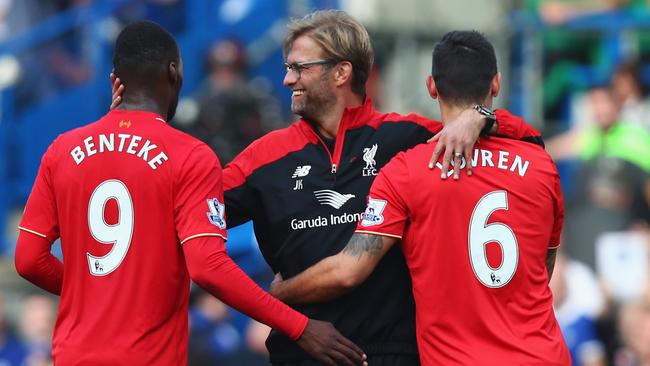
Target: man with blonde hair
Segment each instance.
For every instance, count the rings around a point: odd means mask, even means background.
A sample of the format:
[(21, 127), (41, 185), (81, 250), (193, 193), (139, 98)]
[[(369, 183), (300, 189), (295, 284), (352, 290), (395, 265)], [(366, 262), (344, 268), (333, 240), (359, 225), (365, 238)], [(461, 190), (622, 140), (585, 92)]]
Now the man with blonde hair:
[[(415, 114), (379, 113), (366, 95), (365, 87), (375, 55), (367, 31), (359, 22), (343, 11), (326, 10), (311, 13), (290, 23), (283, 47), (286, 72), (284, 83), (292, 92), (291, 110), (303, 118), (286, 128), (269, 133), (251, 144), (228, 165), (223, 172), (226, 210), (231, 227), (252, 220), (261, 251), (273, 271), (287, 278), (294, 276), (320, 260), (341, 250), (352, 234), (365, 206), (365, 198), (378, 171), (396, 154), (426, 141), (442, 130), (442, 124)], [(368, 363), (374, 365), (419, 365), (415, 331), (415, 311), (408, 268), (398, 248), (389, 251), (365, 284), (337, 300), (296, 307), (309, 316), (330, 321), (346, 336), (358, 344), (368, 356)], [(442, 131), (436, 155), (446, 148), (443, 161), (446, 171), (454, 155), (457, 178), (460, 158), (469, 154), (482, 129), (522, 139), (539, 139), (539, 133), (505, 111), (489, 112), (487, 117), (472, 108), (457, 117), (456, 122)], [(273, 365), (311, 365), (315, 362), (289, 338), (274, 331), (266, 342)]]

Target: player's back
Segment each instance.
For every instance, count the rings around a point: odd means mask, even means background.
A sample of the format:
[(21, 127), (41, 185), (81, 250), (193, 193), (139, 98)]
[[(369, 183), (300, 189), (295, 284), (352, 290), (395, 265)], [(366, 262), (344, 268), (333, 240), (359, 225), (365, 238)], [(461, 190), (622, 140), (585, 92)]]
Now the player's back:
[(202, 143), (168, 126), (162, 118), (154, 113), (135, 111), (113, 111), (96, 122), (61, 135), (52, 145), (43, 159), (42, 167), (48, 167), (54, 193), (64, 260), (64, 277), (59, 314), (53, 340), (53, 354), (58, 364), (85, 364), (102, 365), (184, 364), (186, 360), (188, 327), (187, 318), (189, 279), (177, 233), (178, 223), (175, 218), (177, 186), (183, 178), (183, 165), (192, 151), (205, 147)]
[(477, 144), (473, 153), (473, 177), (464, 176), (458, 181), (439, 180), (440, 166), (432, 171), (425, 168), (435, 145), (420, 145), (404, 155), (408, 169), (409, 190), (406, 198), (410, 220), (402, 245), (412, 276), (417, 307), (418, 342), (424, 364), (501, 365), (570, 365), (569, 355), (554, 315), (545, 262), (549, 247), (558, 246), (563, 213), (559, 180), (554, 163), (542, 148), (523, 142), (499, 138), (489, 138)]

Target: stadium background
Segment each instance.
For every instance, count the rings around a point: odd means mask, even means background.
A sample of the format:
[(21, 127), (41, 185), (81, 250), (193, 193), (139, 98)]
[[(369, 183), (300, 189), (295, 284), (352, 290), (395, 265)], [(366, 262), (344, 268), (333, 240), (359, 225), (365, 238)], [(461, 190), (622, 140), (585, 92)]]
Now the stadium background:
[[(544, 133), (548, 149), (560, 167), (567, 211), (563, 248), (553, 281), (557, 315), (577, 365), (650, 365), (649, 223), (650, 219), (650, 99), (646, 99), (650, 78), (650, 12), (646, 0), (398, 0), (111, 0), (0, 0), (0, 365), (49, 365), (49, 346), (57, 300), (18, 278), (12, 265), (17, 225), (44, 150), (59, 133), (99, 118), (109, 107), (112, 44), (121, 27), (130, 20), (151, 19), (163, 25), (177, 37), (184, 60), (185, 82), (175, 125), (210, 144), (225, 164), (254, 138), (291, 122), (290, 95), (282, 86), (284, 72), (280, 47), (288, 19), (322, 7), (346, 9), (368, 27), (376, 52), (376, 62), (367, 90), (381, 111), (416, 112), (437, 118), (437, 106), (428, 97), (424, 85), (433, 44), (449, 29), (480, 29), (496, 47), (504, 89), (496, 104), (521, 116)], [(191, 313), (190, 365), (267, 364), (263, 342), (268, 330), (194, 288)], [(229, 232), (228, 253), (265, 288), (272, 277), (257, 249), (250, 225), (245, 225)], [(58, 243), (52, 250), (60, 255)]]

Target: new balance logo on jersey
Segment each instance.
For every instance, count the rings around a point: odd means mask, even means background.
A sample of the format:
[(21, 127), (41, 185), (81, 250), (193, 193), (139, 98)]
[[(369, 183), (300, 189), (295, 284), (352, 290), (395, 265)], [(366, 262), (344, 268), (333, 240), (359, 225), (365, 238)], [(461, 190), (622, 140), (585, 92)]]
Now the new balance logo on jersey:
[(324, 205), (328, 205), (333, 207), (339, 209), (350, 199), (356, 196), (352, 194), (341, 194), (335, 191), (331, 190), (319, 190), (314, 192), (316, 197), (320, 204)]
[(364, 176), (377, 176), (377, 171), (375, 167), (376, 165), (375, 156), (377, 152), (378, 144), (373, 144), (371, 148), (367, 147), (363, 149), (363, 159), (366, 164), (362, 171)]
[(365, 211), (363, 217), (361, 224), (366, 227), (371, 226), (377, 225), (383, 223), (384, 219), (383, 214), (382, 214), (387, 204), (387, 201), (378, 199), (369, 198), (367, 206)]
[(292, 178), (295, 178), (304, 177), (308, 175), (310, 171), (311, 167), (311, 165), (306, 165), (302, 166), (298, 166), (292, 176)]
[(222, 229), (226, 229), (226, 222), (224, 216), (225, 206), (220, 203), (218, 199), (214, 198), (215, 199), (208, 199), (207, 202), (210, 212), (207, 213), (209, 220), (212, 224)]

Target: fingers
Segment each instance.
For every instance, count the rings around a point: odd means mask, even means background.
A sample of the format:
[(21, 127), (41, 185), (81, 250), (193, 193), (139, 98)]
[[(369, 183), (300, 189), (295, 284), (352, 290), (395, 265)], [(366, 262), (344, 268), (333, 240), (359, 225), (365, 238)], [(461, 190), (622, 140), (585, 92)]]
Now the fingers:
[(434, 142), (434, 141), (438, 141), (440, 138), (441, 132), (438, 133), (434, 135), (434, 136), (427, 140), (427, 143)]
[(466, 164), (467, 171), (467, 175), (470, 176), (472, 175), (472, 153), (473, 149), (471, 147), (467, 147), (464, 151), (464, 156)]
[[(122, 94), (124, 90), (124, 85), (121, 85), (120, 82), (119, 78), (117, 78), (115, 83), (114, 86), (114, 90), (112, 94), (112, 99), (114, 100), (119, 97), (121, 97)], [(116, 87), (115, 86), (115, 85), (120, 85)]]
[(444, 153), (442, 166), (441, 171), (441, 179), (446, 179), (447, 177), (447, 173), (449, 169), (452, 158), (452, 150), (448, 147), (447, 146)]
[(354, 361), (354, 358), (351, 357), (347, 354), (343, 354), (342, 350), (334, 349), (329, 350), (329, 355), (337, 361), (338, 361), (337, 364), (342, 364), (350, 366), (357, 366), (361, 364), (361, 360), (360, 357), (358, 361)]
[(455, 152), (453, 154), (454, 161), (453, 162), (453, 177), (454, 181), (459, 179), (460, 169), (462, 163), (462, 159), (463, 155), (464, 154)]
[(112, 102), (110, 108), (110, 110), (114, 110), (121, 102), (122, 100), (121, 96), (117, 96)]
[(338, 350), (345, 355), (357, 365), (366, 360), (367, 358), (363, 351), (354, 343), (341, 335), (338, 338), (339, 343), (338, 344)]
[[(122, 101), (122, 96), (121, 96), (124, 90), (124, 85), (119, 85), (115, 91), (114, 92), (112, 98), (112, 102), (110, 108), (110, 110), (114, 110)], [(120, 78), (116, 79), (116, 84), (119, 84), (119, 79)]]
[(336, 362), (331, 358), (327, 355), (323, 354), (321, 354), (317, 357), (316, 357), (318, 361), (326, 365), (331, 366), (337, 366)]
[(435, 165), (438, 160), (440, 155), (444, 148), (444, 144), (440, 143), (438, 143), (434, 149), (433, 153), (428, 165), (429, 169), (434, 169)]

